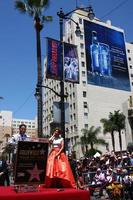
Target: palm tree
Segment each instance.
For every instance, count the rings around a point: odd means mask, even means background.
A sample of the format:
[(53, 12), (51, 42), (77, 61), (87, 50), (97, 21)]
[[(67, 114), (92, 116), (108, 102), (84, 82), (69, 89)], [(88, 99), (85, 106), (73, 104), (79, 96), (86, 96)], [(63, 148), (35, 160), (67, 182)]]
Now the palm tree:
[(112, 140), (113, 150), (115, 150), (114, 145), (115, 147), (114, 143), (115, 145), (114, 138), (114, 131), (117, 131), (119, 135), (119, 139), (120, 151), (122, 151), (122, 143), (121, 132), (124, 128), (125, 130), (125, 115), (121, 112), (120, 114), (120, 110), (116, 110), (118, 111), (114, 111), (114, 113), (110, 112), (109, 115), (109, 119), (101, 119), (101, 121), (103, 124), (104, 129), (104, 133), (110, 132), (111, 134)]
[(49, 16), (44, 16), (43, 13), (44, 9), (46, 9), (47, 8), (49, 4), (49, 0), (18, 0), (16, 1), (15, 2), (15, 8), (21, 12), (23, 14), (27, 14), (33, 18), (36, 32), (37, 57), (37, 68), (38, 74), (37, 78), (38, 78), (37, 82), (36, 95), (38, 95), (38, 99), (37, 97), (38, 103), (38, 110), (37, 108), (38, 114), (38, 137), (42, 137), (43, 135), (42, 120), (43, 116), (42, 109), (43, 104), (42, 99), (42, 87), (40, 87), (42, 83), (42, 74), (41, 57), (41, 46), (40, 37), (40, 33), (43, 28), (44, 21), (51, 21), (53, 17)]
[(113, 148), (113, 151), (115, 151), (115, 144), (114, 135), (114, 131), (112, 121), (109, 120), (111, 119), (106, 119), (104, 118), (100, 120), (103, 124), (103, 133), (105, 134), (110, 133), (111, 135), (112, 144)]
[[(84, 153), (84, 146), (85, 148), (85, 149), (86, 154), (85, 152), (86, 155), (89, 151), (93, 152), (94, 149), (95, 151), (94, 146), (94, 145), (99, 144), (103, 145), (107, 145), (107, 144), (104, 139), (103, 139), (99, 137), (98, 136), (99, 132), (100, 134), (101, 128), (101, 127), (94, 128), (96, 127), (92, 126), (88, 129), (82, 129), (81, 131), (83, 132), (83, 136), (81, 136), (80, 141), (81, 146), (83, 150)], [(88, 150), (88, 145), (90, 145), (90, 150)]]

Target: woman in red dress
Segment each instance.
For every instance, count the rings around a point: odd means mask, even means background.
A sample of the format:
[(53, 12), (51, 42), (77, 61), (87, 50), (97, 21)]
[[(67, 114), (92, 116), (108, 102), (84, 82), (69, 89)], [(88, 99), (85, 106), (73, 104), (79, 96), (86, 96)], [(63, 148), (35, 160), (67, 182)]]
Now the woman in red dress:
[(64, 141), (62, 137), (61, 136), (61, 130), (58, 128), (56, 128), (53, 134), (49, 139), (49, 141), (52, 145), (52, 149), (49, 154), (47, 162), (46, 172), (45, 185), (47, 187), (54, 187), (59, 188), (57, 187), (70, 188), (76, 188), (76, 185), (68, 159), (63, 150), (64, 150)]

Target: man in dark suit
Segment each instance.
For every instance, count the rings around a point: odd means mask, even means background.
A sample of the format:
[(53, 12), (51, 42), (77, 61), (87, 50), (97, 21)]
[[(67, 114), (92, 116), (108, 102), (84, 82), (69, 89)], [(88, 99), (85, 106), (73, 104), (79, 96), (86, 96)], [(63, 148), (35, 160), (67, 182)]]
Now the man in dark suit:
[[(8, 173), (8, 166), (1, 153), (0, 154), (0, 186), (4, 186), (5, 184), (5, 180), (7, 179)], [(7, 185), (11, 184), (9, 183), (9, 181)]]
[(19, 141), (29, 141), (30, 139), (29, 135), (26, 133), (26, 128), (27, 128), (25, 124), (20, 124), (19, 127), (19, 133), (12, 135), (13, 136), (9, 139), (8, 144), (13, 150), (12, 162), (13, 168), (13, 172), (14, 174), (15, 167), (16, 159), (17, 145)]

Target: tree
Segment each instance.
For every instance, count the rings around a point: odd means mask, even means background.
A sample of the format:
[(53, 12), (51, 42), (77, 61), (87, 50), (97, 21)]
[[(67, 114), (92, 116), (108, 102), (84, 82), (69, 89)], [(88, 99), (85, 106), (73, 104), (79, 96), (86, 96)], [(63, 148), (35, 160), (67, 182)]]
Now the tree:
[(112, 122), (110, 119), (106, 119), (104, 118), (100, 120), (103, 124), (103, 133), (105, 134), (110, 133), (111, 135), (112, 144), (113, 148), (113, 151), (115, 151), (115, 145), (114, 134), (114, 130)]
[(122, 143), (121, 132), (124, 128), (125, 130), (125, 115), (121, 112), (120, 114), (120, 110), (116, 110), (118, 111), (114, 111), (114, 113), (110, 112), (109, 115), (109, 119), (101, 119), (101, 121), (103, 124), (104, 132), (105, 134), (110, 132), (111, 133), (112, 141), (113, 149), (115, 152), (115, 146), (114, 133), (115, 131), (118, 132), (119, 136), (119, 142), (121, 152), (122, 150)]
[[(103, 145), (107, 145), (107, 144), (104, 139), (103, 139), (99, 137), (98, 136), (99, 132), (100, 134), (101, 128), (101, 127), (94, 128), (96, 127), (92, 126), (88, 129), (83, 129), (81, 130), (83, 134), (83, 136), (81, 136), (80, 141), (81, 146), (83, 150), (83, 153), (88, 154), (89, 152), (89, 151), (94, 152), (95, 150), (94, 145), (99, 145), (97, 144)], [(90, 145), (90, 149), (88, 150), (88, 145)], [(85, 151), (84, 149), (85, 146)]]
[(44, 9), (46, 9), (47, 8), (49, 4), (49, 0), (18, 0), (16, 1), (15, 2), (15, 8), (21, 12), (23, 14), (27, 14), (33, 18), (36, 32), (37, 57), (37, 73), (38, 71), (37, 79), (38, 77), (36, 92), (39, 97), (38, 98), (38, 110), (37, 108), (38, 114), (38, 137), (42, 137), (43, 132), (42, 123), (43, 119), (42, 121), (43, 116), (42, 109), (43, 104), (42, 99), (42, 87), (38, 87), (42, 84), (42, 75), (41, 58), (41, 46), (40, 37), (40, 33), (43, 28), (44, 21), (51, 21), (53, 17), (49, 16), (45, 16), (43, 15)]

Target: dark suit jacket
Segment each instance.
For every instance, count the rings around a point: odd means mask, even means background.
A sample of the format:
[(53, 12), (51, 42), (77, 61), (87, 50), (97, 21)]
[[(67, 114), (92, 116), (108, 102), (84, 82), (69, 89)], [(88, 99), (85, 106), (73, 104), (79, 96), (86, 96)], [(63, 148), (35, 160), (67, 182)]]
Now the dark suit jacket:
[(3, 172), (3, 173), (0, 177), (0, 185), (4, 185), (6, 178), (6, 177), (8, 173), (8, 166), (5, 160), (0, 159), (0, 173)]

